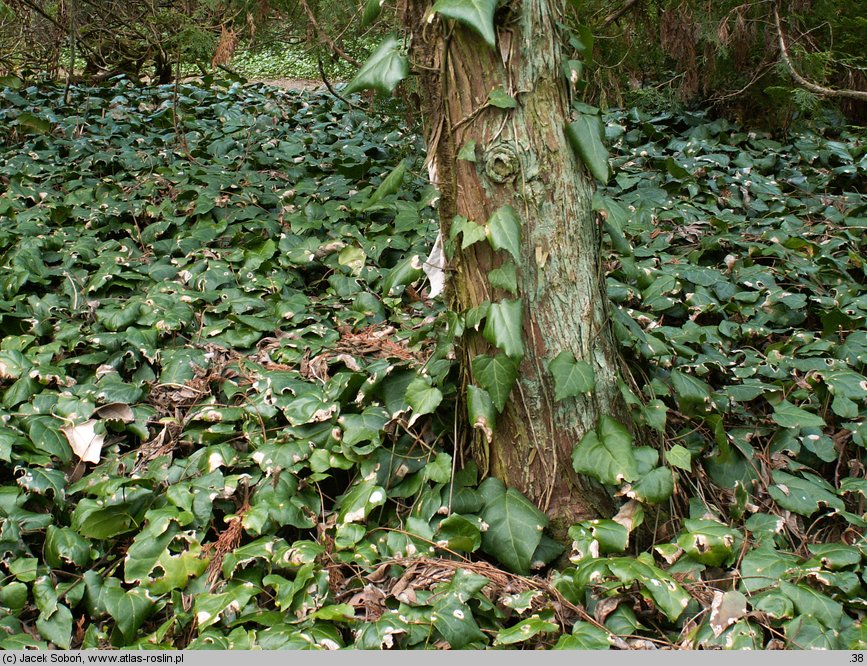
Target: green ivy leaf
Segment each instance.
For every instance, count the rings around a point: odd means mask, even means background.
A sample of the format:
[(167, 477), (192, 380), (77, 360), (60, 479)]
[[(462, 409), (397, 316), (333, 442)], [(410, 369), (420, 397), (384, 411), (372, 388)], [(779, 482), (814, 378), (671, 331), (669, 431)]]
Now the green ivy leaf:
[(462, 216), (454, 216), (450, 230), (450, 239), (454, 240), (458, 234), (462, 235), (461, 249), (464, 250), (476, 243), (485, 239), (487, 232), (486, 227), (466, 218)]
[(763, 594), (753, 595), (751, 604), (754, 611), (766, 613), (772, 618), (777, 620), (790, 619), (794, 616), (794, 606), (791, 600), (777, 590), (773, 590)]
[(385, 0), (367, 0), (362, 17), (361, 23), (361, 27), (365, 28), (374, 22), (380, 16), (381, 9), (385, 2)]
[(517, 295), (518, 290), (517, 283), (517, 270), (515, 264), (511, 262), (507, 262), (498, 268), (492, 270), (487, 274), (492, 288), (498, 289), (502, 289), (513, 295)]
[(494, 89), (489, 93), (487, 102), (491, 105), (501, 109), (516, 108), (517, 106), (517, 102), (514, 97), (513, 97), (506, 92), (504, 88), (500, 87)]
[(572, 353), (567, 351), (562, 351), (549, 363), (548, 368), (554, 378), (555, 388), (555, 400), (562, 400), (569, 397), (576, 397), (582, 394), (589, 393), (595, 388), (595, 374), (593, 368), (586, 361), (577, 361)]
[(436, 603), (430, 615), (434, 627), (449, 644), (452, 649), (460, 650), (474, 641), (481, 641), (485, 639), (485, 635), (481, 632), (475, 619), (471, 608), (453, 595), (447, 595)]
[(504, 205), (496, 210), (487, 221), (487, 237), (493, 249), (498, 250), (505, 249), (516, 262), (520, 261), (521, 226), (519, 217), (512, 206)]
[(0, 604), (11, 610), (19, 612), (26, 605), (29, 598), (29, 593), (27, 585), (21, 582), (13, 581), (15, 582), (8, 582), (0, 588)]
[(19, 557), (9, 561), (8, 566), (10, 571), (20, 582), (32, 582), (36, 579), (39, 562), (36, 558), (23, 557)]
[(776, 586), (782, 577), (798, 567), (798, 559), (791, 554), (766, 546), (748, 550), (741, 563), (741, 584), (746, 592), (751, 593), (764, 588)]
[(825, 626), (812, 616), (804, 614), (800, 614), (791, 621), (786, 623), (783, 626), (788, 648), (802, 650), (841, 650), (840, 635), (837, 626)]
[(443, 397), (442, 392), (437, 388), (431, 385), (431, 381), (430, 377), (426, 377), (418, 376), (407, 387), (405, 397), (407, 403), (413, 410), (413, 415), (410, 421), (410, 426), (420, 416), (433, 413), (442, 401)]
[(772, 498), (783, 508), (803, 516), (810, 516), (824, 506), (842, 511), (846, 508), (843, 501), (833, 493), (832, 489), (824, 487), (823, 482), (817, 477), (811, 475), (802, 477), (792, 475), (776, 469), (772, 474), (773, 484), (768, 487), (768, 491)]
[(414, 254), (399, 262), (388, 274), (383, 281), (382, 293), (387, 296), (393, 296), (401, 293), (406, 285), (411, 284), (420, 278), (423, 273), (423, 260), (419, 255)]
[(632, 437), (625, 427), (607, 415), (602, 415), (597, 430), (588, 432), (574, 450), (572, 456), (573, 467), (576, 472), (588, 475), (608, 485), (617, 485), (623, 481), (631, 483), (638, 478), (638, 466), (633, 449)]
[(370, 407), (360, 414), (345, 414), (340, 416), (338, 423), (343, 429), (343, 443), (347, 446), (353, 446), (366, 441), (379, 441), (382, 429), (390, 419), (389, 415), (382, 408), (376, 407)]
[(36, 627), (40, 635), (61, 649), (68, 650), (71, 645), (73, 618), (71, 611), (64, 604), (58, 604), (56, 608), (50, 613), (41, 612), (36, 622)]
[(38, 467), (30, 467), (25, 470), (23, 475), (18, 477), (17, 482), (21, 487), (32, 492), (40, 495), (53, 497), (55, 503), (59, 504), (63, 501), (67, 485), (67, 480), (65, 475), (62, 471), (53, 469)]
[(364, 204), (361, 209), (363, 211), (368, 210), (388, 196), (398, 192), (405, 177), (407, 169), (407, 160), (402, 160), (385, 178)]
[(684, 520), (684, 532), (680, 536), (677, 543), (691, 558), (708, 566), (719, 566), (729, 558), (739, 546), (742, 541), (742, 535), (737, 531), (719, 522), (707, 519), (693, 520)]
[(0, 379), (18, 379), (26, 372), (32, 368), (32, 364), (19, 350), (0, 350)]
[(127, 551), (124, 563), (124, 580), (128, 583), (140, 583), (147, 580), (160, 559), (166, 551), (176, 532), (174, 528), (158, 534), (155, 530), (146, 528), (139, 533)]
[(363, 522), (367, 517), (370, 511), (376, 507), (384, 504), (387, 497), (385, 490), (370, 480), (354, 485), (350, 490), (338, 499), (337, 505), (339, 509), (337, 517), (338, 523), (344, 523)]
[(655, 399), (650, 401), (642, 407), (641, 411), (647, 424), (656, 431), (664, 433), (667, 417), (668, 408), (660, 399)]
[(608, 567), (612, 573), (624, 583), (629, 584), (637, 581), (672, 622), (677, 620), (686, 608), (692, 598), (675, 579), (657, 567), (633, 558), (608, 558)]
[(437, 483), (447, 483), (451, 480), (452, 464), (452, 457), (446, 453), (442, 452), (437, 454), (433, 460), (428, 460), (421, 472), (423, 479)]
[(610, 174), (609, 155), (603, 140), (604, 134), (602, 123), (598, 115), (580, 113), (576, 120), (567, 126), (567, 136), (574, 150), (592, 175), (603, 183), (607, 183)]
[(62, 434), (60, 421), (50, 416), (38, 415), (30, 417), (27, 421), (27, 429), (29, 437), (36, 448), (50, 455), (55, 456), (65, 463), (69, 463), (72, 458), (72, 451), (67, 439)]
[[(122, 633), (125, 640), (130, 641), (147, 618), (156, 610), (154, 600), (145, 587), (136, 587), (126, 591), (121, 588), (117, 579), (109, 579), (103, 587), (103, 601), (107, 612), (117, 623), (118, 630)], [(109, 582), (117, 584), (109, 586)]]
[(467, 404), (468, 416), (471, 427), (478, 429), (483, 433), (486, 441), (490, 444), (493, 438), (493, 432), (496, 422), (496, 416), (497, 412), (493, 401), (490, 394), (485, 390), (469, 383), (467, 387)]
[(671, 380), (677, 397), (678, 405), (683, 412), (690, 414), (707, 412), (711, 403), (712, 390), (707, 383), (690, 375), (676, 369), (671, 372)]
[(786, 400), (782, 400), (781, 402), (774, 406), (773, 420), (779, 425), (786, 428), (821, 428), (825, 426), (825, 421), (822, 417), (794, 405)]
[(481, 532), (479, 526), (460, 514), (452, 514), (438, 525), (435, 535), (437, 542), (445, 542), (447, 548), (454, 551), (471, 553), (478, 549), (481, 544)]
[(793, 603), (797, 613), (812, 617), (816, 619), (829, 629), (838, 629), (844, 613), (843, 605), (811, 587), (801, 584), (795, 585), (786, 581), (780, 581), (780, 589)]
[(658, 467), (643, 475), (633, 484), (631, 489), (627, 492), (627, 496), (649, 504), (658, 504), (670, 499), (674, 489), (674, 476), (672, 470), (667, 467)]
[(362, 67), (344, 91), (347, 94), (366, 89), (372, 89), (384, 94), (390, 94), (394, 89), (409, 73), (409, 63), (402, 51), (402, 43), (396, 36), (392, 35), (385, 38), (376, 50)]
[(524, 347), (522, 338), (523, 308), (523, 302), (520, 298), (515, 300), (505, 300), (491, 304), (488, 310), (485, 327), (482, 334), (486, 340), (504, 352), (508, 357), (519, 360), (524, 356)]
[(482, 535), (482, 547), (485, 552), (491, 555), (512, 571), (524, 574), (529, 573), (534, 552), (541, 540), (543, 529), (548, 525), (547, 517), (524, 496), (514, 488), (506, 489), (502, 482), (490, 477), (479, 487), (486, 499), (481, 515), (489, 527)]
[(626, 548), (629, 541), (629, 532), (625, 526), (610, 519), (597, 519), (588, 521), (583, 521), (571, 527), (568, 532), (569, 537), (576, 541), (597, 541), (600, 553), (622, 553)]
[(477, 144), (476, 140), (468, 140), (461, 148), (457, 155), (457, 159), (475, 163), (477, 161), (475, 153)]
[(496, 40), (494, 24), (494, 14), (499, 0), (438, 0), (433, 6), (431, 11), (440, 14), (445, 17), (455, 20), (469, 27), (479, 34), (489, 46), (494, 47)]
[(44, 552), (46, 563), (55, 568), (62, 568), (65, 563), (84, 568), (90, 560), (90, 543), (69, 527), (58, 527), (54, 525), (49, 525), (46, 531)]
[(571, 635), (562, 635), (552, 649), (559, 650), (607, 650), (611, 648), (612, 644), (612, 637), (608, 632), (588, 622), (582, 621), (577, 621), (573, 626)]
[(17, 117), (15, 121), (19, 126), (25, 127), (39, 134), (46, 134), (51, 131), (52, 126), (50, 122), (45, 119), (28, 112), (22, 112)]
[(208, 560), (200, 556), (200, 548), (196, 547), (182, 552), (177, 555), (173, 555), (167, 550), (163, 552), (157, 562), (158, 568), (162, 571), (162, 575), (155, 575), (149, 586), (151, 593), (155, 595), (165, 594), (173, 590), (185, 588), (190, 578), (195, 578), (201, 575), (207, 569)]
[(674, 467), (677, 467), (690, 473), (692, 464), (691, 459), (691, 455), (688, 449), (676, 443), (672, 448), (665, 452), (665, 459), (668, 464)]
[[(198, 626), (202, 630), (220, 621), (221, 616), (229, 607), (243, 608), (256, 591), (249, 583), (236, 583), (232, 582), (226, 587), (225, 592), (213, 594), (203, 593), (196, 595), (193, 610)], [(294, 582), (295, 586), (306, 586), (311, 578), (305, 578), (299, 570)]]
[(812, 555), (820, 561), (822, 566), (834, 571), (859, 564), (862, 558), (861, 551), (855, 547), (840, 543), (828, 543), (824, 544), (808, 544), (808, 548)]
[(494, 645), (511, 645), (524, 642), (544, 633), (552, 633), (558, 631), (560, 626), (556, 623), (541, 619), (537, 613), (527, 618), (523, 619), (511, 627), (500, 630), (494, 640)]

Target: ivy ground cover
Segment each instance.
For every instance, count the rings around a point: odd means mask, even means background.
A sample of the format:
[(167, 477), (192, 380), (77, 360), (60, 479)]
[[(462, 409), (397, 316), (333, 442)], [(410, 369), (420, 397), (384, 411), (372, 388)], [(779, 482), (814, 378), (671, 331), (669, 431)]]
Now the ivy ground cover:
[(603, 483), (626, 477), (619, 515), (573, 526), (566, 550), (544, 533), (545, 518), (518, 493), (478, 474), (454, 453), (456, 379), (450, 335), (463, 324), (427, 298), (421, 264), (437, 232), (419, 137), (392, 118), (351, 108), (330, 97), (239, 85), (138, 88), (124, 82), (93, 88), (6, 88), (0, 100), (0, 330), (0, 553), (0, 646), (228, 648), (451, 647), (864, 647), (863, 523), (867, 337), (864, 254), (867, 210), (864, 137), (845, 129), (817, 129), (771, 138), (703, 117), (614, 112), (605, 117), (616, 177), (596, 194), (596, 207), (611, 247), (607, 268), (614, 328), (631, 371), (622, 387), (645, 434), (635, 438), (610, 420), (577, 446), (573, 464), (591, 473), (601, 452), (616, 447), (630, 475), (606, 474)]

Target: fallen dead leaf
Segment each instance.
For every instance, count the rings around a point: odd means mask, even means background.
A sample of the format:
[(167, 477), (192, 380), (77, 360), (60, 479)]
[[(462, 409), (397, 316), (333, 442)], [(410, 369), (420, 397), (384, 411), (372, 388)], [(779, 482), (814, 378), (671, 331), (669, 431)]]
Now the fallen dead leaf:
[(68, 440), (73, 451), (82, 461), (94, 463), (99, 463), (101, 452), (104, 441), (104, 436), (96, 432), (95, 427), (98, 421), (94, 419), (90, 419), (87, 421), (77, 425), (68, 425), (61, 427), (61, 430)]

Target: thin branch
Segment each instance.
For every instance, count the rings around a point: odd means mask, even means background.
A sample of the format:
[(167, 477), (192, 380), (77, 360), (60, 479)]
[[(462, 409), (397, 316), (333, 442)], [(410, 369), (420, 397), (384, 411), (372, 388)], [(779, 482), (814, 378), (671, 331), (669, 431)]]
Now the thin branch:
[(335, 53), (349, 63), (356, 67), (360, 67), (362, 64), (350, 56), (339, 46), (333, 41), (330, 37), (320, 26), (314, 14), (310, 8), (306, 0), (299, 0), (299, 3), (307, 15), (308, 19), (318, 35), (322, 38)]
[(727, 99), (738, 97), (747, 91), (752, 86), (768, 73), (770, 72), (773, 67), (774, 63), (770, 62), (759, 66), (755, 74), (751, 80), (739, 90), (733, 92), (729, 92), (711, 97), (708, 101), (711, 104), (717, 104)]
[(329, 81), (325, 72), (322, 59), (318, 57), (317, 61), (319, 72), (323, 83), (332, 95), (352, 108), (360, 108), (360, 107), (339, 94)]
[(616, 21), (641, 1), (639, 0), (627, 0), (621, 7), (610, 14), (605, 18), (599, 26), (598, 30), (604, 30), (607, 26)]
[(867, 91), (863, 91), (846, 89), (833, 89), (822, 86), (810, 81), (802, 76), (795, 68), (791, 60), (782, 28), (779, 12), (779, 7), (777, 3), (774, 6), (774, 15), (780, 50), (782, 60), (792, 78), (798, 85), (815, 94), (826, 97), (839, 97), (867, 101)]

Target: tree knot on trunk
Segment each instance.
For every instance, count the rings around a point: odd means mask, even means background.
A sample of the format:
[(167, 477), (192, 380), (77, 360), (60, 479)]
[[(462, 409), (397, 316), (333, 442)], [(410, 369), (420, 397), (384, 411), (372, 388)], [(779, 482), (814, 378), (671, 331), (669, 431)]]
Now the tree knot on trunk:
[(520, 171), (520, 161), (518, 156), (513, 148), (506, 144), (499, 143), (489, 149), (486, 154), (485, 163), (485, 171), (488, 177), (493, 181), (497, 183), (505, 183), (514, 179)]

